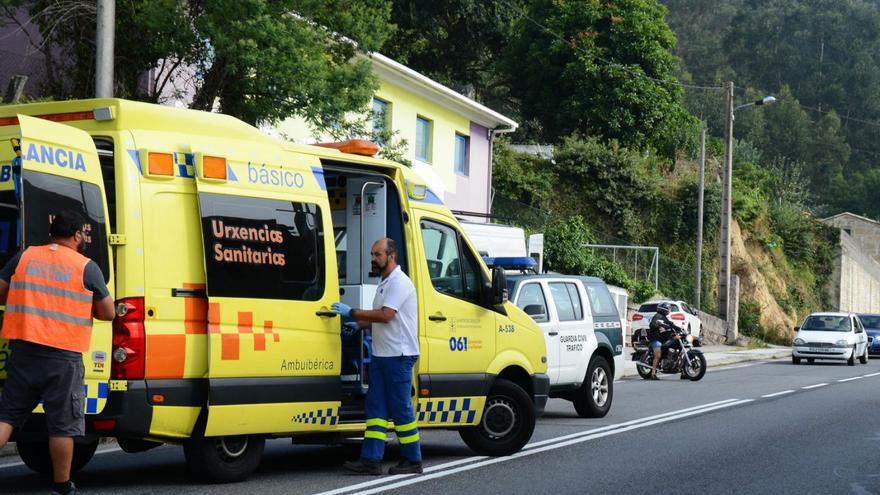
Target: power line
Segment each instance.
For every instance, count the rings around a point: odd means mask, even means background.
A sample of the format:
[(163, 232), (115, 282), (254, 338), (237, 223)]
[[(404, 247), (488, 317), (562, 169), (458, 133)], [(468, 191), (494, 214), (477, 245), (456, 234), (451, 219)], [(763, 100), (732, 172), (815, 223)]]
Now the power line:
[[(880, 122), (874, 121), (870, 121), (866, 120), (842, 115), (840, 113), (836, 113), (841, 120), (846, 120), (864, 124), (876, 127), (880, 127)], [(821, 113), (828, 114), (836, 110), (824, 110), (816, 108), (801, 104), (798, 105), (805, 109)]]
[(677, 80), (673, 81), (656, 78), (640, 73), (636, 72), (624, 65), (604, 58), (596, 54), (587, 51), (581, 48), (575, 43), (567, 38), (537, 21), (530, 16), (522, 9), (507, 0), (500, 0), (522, 17), (571, 48), (591, 58), (602, 62), (607, 65), (616, 67), (629, 74), (634, 77), (653, 81), (662, 84), (673, 85), (685, 88), (703, 90), (720, 91), (724, 89), (723, 87), (707, 86), (703, 86), (683, 83)]

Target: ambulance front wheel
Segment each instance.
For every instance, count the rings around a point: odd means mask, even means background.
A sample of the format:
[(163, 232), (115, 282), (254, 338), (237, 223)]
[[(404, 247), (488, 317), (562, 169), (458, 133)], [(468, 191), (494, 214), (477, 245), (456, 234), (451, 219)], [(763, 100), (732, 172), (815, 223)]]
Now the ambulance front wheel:
[(265, 438), (245, 435), (243, 436), (211, 437), (203, 437), (193, 438), (184, 444), (184, 454), (188, 465), (195, 476), (209, 482), (216, 483), (226, 483), (243, 481), (256, 471), (261, 459), (265, 444)]
[(518, 385), (510, 381), (499, 378), (493, 386), (487, 398), (480, 424), (460, 430), (460, 434), (465, 443), (479, 455), (500, 456), (510, 455), (521, 450), (530, 439), (534, 430), (536, 420), (533, 402), (528, 394)]
[[(16, 443), (19, 456), (27, 467), (36, 472), (47, 475), (51, 475), (52, 471), (52, 462), (49, 451), (48, 441), (20, 441)], [(84, 440), (80, 439), (74, 443), (74, 450), (71, 468), (71, 472), (75, 473), (86, 466), (90, 461), (94, 455), (98, 446), (98, 438), (91, 440)]]

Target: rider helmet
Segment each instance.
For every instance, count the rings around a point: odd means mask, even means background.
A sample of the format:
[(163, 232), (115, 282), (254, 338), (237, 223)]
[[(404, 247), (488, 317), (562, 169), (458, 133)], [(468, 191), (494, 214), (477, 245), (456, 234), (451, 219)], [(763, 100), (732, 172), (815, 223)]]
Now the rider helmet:
[(671, 311), (671, 307), (668, 303), (664, 302), (657, 305), (657, 313), (658, 313), (664, 316), (668, 316)]

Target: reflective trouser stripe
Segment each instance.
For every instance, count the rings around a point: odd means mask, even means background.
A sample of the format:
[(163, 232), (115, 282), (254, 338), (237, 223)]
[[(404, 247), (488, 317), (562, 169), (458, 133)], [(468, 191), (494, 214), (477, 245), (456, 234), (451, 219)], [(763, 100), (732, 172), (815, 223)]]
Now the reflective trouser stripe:
[(395, 431), (400, 444), (408, 444), (418, 442), (420, 438), (417, 426), (417, 421), (413, 421), (399, 426), (395, 426)]
[(398, 440), (400, 444), (408, 444), (418, 442), (420, 439), (419, 433), (416, 431), (415, 433), (408, 436), (402, 436), (398, 433)]
[(384, 428), (388, 428), (388, 421), (384, 419), (372, 418), (366, 420), (366, 425), (367, 427), (374, 426), (380, 426)]
[(384, 432), (373, 431), (367, 430), (369, 431), (365, 431), (364, 436), (365, 439), (374, 439), (383, 441), (387, 439), (387, 434)]

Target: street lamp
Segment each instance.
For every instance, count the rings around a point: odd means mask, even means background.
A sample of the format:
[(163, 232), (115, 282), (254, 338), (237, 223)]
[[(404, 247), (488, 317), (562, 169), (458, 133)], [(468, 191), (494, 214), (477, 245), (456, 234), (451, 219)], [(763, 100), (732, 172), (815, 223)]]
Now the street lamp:
[(732, 184), (732, 156), (734, 111), (751, 106), (762, 106), (774, 103), (777, 99), (772, 96), (766, 96), (762, 99), (738, 106), (734, 108), (734, 82), (726, 82), (725, 87), (725, 132), (724, 165), (722, 177), (722, 196), (721, 229), (720, 262), (718, 305), (719, 316), (728, 322), (728, 340), (735, 340), (737, 336), (737, 312), (731, 312), (730, 301), (731, 236)]

